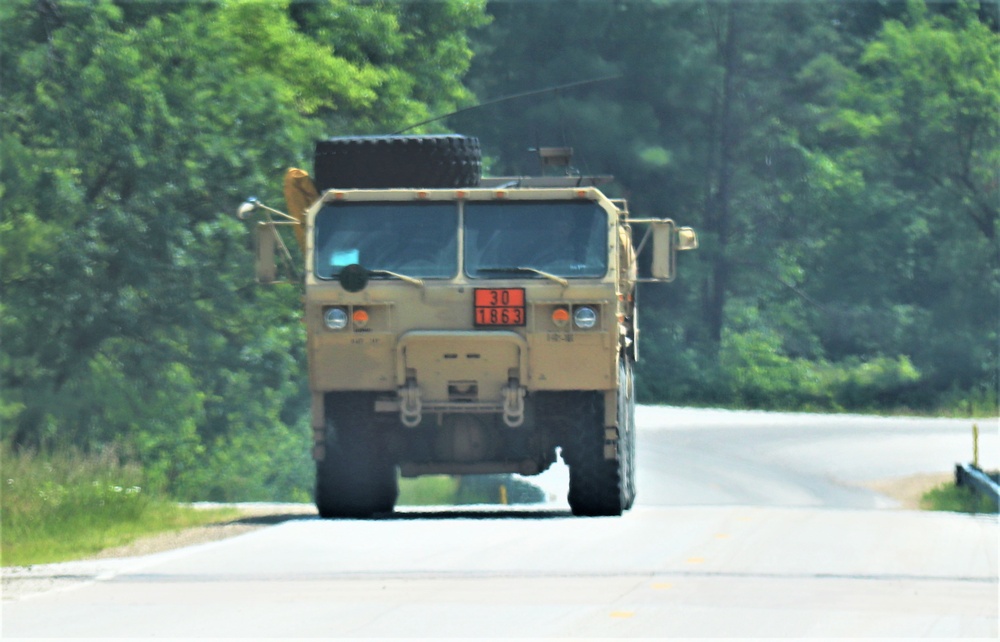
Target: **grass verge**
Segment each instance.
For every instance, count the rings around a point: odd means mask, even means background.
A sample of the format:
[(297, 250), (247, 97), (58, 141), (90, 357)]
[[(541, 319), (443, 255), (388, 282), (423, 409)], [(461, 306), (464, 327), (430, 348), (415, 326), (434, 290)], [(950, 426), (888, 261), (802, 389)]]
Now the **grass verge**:
[(924, 494), (920, 502), (920, 507), (926, 510), (931, 510), (970, 513), (997, 513), (996, 507), (987, 497), (975, 493), (968, 488), (956, 486), (952, 481), (937, 486)]
[(121, 463), (113, 451), (97, 455), (85, 455), (75, 452), (41, 456), (31, 453), (12, 454), (5, 445), (0, 452), (2, 471), (0, 498), (0, 562), (4, 566), (39, 564), (86, 558), (104, 549), (129, 543), (142, 536), (227, 520), (239, 516), (235, 509), (203, 510), (180, 506), (146, 486), (142, 471), (138, 466)]
[[(94, 556), (104, 550), (126, 545), (146, 536), (232, 520), (242, 516), (236, 508), (203, 509), (180, 505), (148, 485), (140, 466), (121, 461), (114, 451), (88, 455), (75, 451), (46, 454), (13, 453), (7, 445), (0, 444), (0, 563), (4, 566), (19, 566), (81, 559)], [(399, 505), (453, 505), (501, 503), (501, 497), (509, 503), (530, 503), (543, 500), (541, 490), (508, 475), (455, 477), (440, 475), (400, 480)]]

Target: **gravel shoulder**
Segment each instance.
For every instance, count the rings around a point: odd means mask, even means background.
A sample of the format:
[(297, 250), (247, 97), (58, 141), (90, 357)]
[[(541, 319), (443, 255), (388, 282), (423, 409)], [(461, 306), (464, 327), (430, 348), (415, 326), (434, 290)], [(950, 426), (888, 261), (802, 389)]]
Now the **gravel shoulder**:
[(954, 480), (954, 473), (933, 473), (929, 474), (920, 474), (903, 477), (871, 481), (864, 485), (869, 489), (889, 497), (898, 502), (901, 509), (916, 510), (920, 509), (920, 500), (924, 494), (940, 485)]
[[(240, 517), (228, 521), (143, 537), (129, 544), (107, 549), (88, 559), (108, 559), (141, 556), (227, 538), (290, 520), (317, 514), (315, 507), (311, 504), (267, 503), (242, 503), (234, 505), (240, 512)], [(228, 505), (205, 503), (198, 503), (195, 507), (213, 508)]]

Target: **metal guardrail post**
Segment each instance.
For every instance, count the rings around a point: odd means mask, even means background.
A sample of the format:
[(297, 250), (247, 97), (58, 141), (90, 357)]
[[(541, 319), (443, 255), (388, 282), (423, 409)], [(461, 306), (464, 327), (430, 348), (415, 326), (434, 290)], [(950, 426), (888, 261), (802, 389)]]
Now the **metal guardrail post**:
[(992, 501), (995, 509), (1000, 510), (1000, 485), (983, 471), (973, 464), (956, 464), (955, 474), (956, 480), (956, 486), (963, 487), (967, 487), (975, 493), (984, 495)]

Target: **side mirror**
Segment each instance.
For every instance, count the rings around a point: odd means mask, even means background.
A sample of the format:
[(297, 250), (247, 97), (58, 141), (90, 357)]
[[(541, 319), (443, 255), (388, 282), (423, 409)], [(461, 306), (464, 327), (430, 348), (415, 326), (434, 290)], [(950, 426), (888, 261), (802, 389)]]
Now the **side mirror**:
[(675, 230), (675, 224), (670, 219), (651, 223), (652, 228), (653, 252), (651, 274), (654, 279), (669, 281), (673, 280), (676, 270), (676, 254), (674, 250)]
[(683, 251), (698, 249), (698, 242), (697, 235), (693, 228), (687, 227), (677, 228), (677, 240), (676, 251)]
[(241, 220), (245, 220), (249, 214), (257, 208), (259, 202), (256, 198), (252, 197), (245, 202), (241, 204), (237, 211), (237, 217)]
[(690, 227), (677, 228), (671, 219), (652, 222), (653, 257), (652, 261), (651, 272), (654, 279), (666, 281), (672, 281), (676, 274), (676, 252), (681, 251), (692, 250), (698, 247), (697, 233)]
[[(252, 213), (258, 209), (264, 210), (266, 220), (259, 220), (255, 226), (256, 256), (255, 267), (256, 279), (259, 283), (266, 284), (278, 283), (277, 276), (276, 254), (279, 248), (287, 261), (290, 272), (298, 274), (293, 265), (292, 257), (277, 230), (277, 225), (295, 225), (301, 228), (302, 222), (295, 218), (261, 203), (257, 198), (251, 197), (239, 206), (236, 213), (239, 220), (245, 220)], [(279, 216), (282, 220), (276, 221), (272, 220), (271, 214)]]
[(276, 282), (276, 265), (275, 254), (277, 243), (277, 231), (272, 223), (261, 222), (256, 225), (256, 278), (259, 283), (270, 284)]

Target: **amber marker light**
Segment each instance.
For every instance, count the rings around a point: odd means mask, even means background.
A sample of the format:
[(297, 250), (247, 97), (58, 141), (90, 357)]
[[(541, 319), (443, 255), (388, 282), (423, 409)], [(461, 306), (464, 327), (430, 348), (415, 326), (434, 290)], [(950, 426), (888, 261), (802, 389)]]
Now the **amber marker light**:
[(355, 309), (352, 316), (352, 320), (355, 328), (363, 328), (367, 326), (369, 320), (369, 316), (366, 310), (362, 309)]
[(569, 311), (565, 308), (558, 308), (553, 311), (551, 319), (557, 327), (565, 327), (568, 323), (570, 318)]

